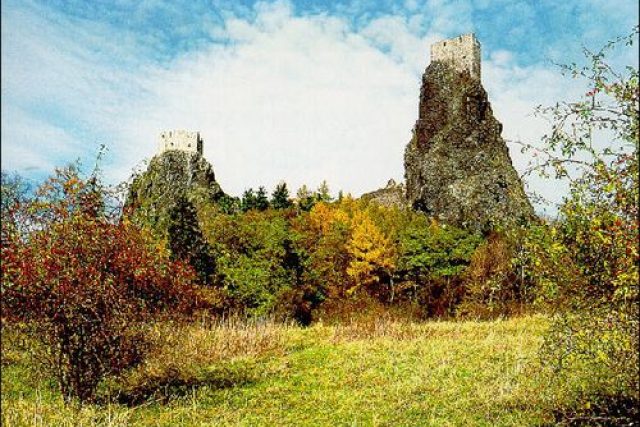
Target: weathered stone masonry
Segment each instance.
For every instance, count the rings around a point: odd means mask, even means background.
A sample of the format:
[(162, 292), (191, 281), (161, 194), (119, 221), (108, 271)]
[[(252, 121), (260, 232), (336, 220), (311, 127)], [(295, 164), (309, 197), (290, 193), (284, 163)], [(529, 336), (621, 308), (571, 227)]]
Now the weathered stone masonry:
[(202, 155), (203, 149), (203, 142), (199, 132), (191, 132), (182, 130), (163, 131), (160, 135), (158, 146), (158, 154), (171, 150), (177, 150), (196, 153)]
[(431, 62), (439, 62), (447, 64), (459, 72), (469, 72), (471, 77), (480, 81), (481, 79), (481, 65), (480, 44), (477, 40), (474, 34), (465, 34), (452, 39), (448, 39), (431, 45)]

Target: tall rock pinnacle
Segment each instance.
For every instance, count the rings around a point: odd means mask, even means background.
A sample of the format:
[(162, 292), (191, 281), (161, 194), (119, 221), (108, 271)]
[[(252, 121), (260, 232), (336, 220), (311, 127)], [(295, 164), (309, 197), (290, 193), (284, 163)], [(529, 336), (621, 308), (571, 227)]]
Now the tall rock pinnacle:
[(431, 49), (431, 62), (423, 75), (419, 107), (419, 117), (415, 125), (413, 137), (405, 151), (406, 196), (410, 205), (446, 223), (476, 230), (486, 231), (522, 221), (533, 217), (533, 209), (523, 189), (522, 183), (511, 162), (505, 141), (501, 137), (502, 125), (494, 117), (487, 95), (481, 83), (480, 46), (473, 34), (468, 34), (434, 44)]
[(124, 208), (125, 215), (135, 220), (139, 220), (162, 234), (166, 232), (171, 214), (180, 204), (195, 204), (199, 201), (215, 202), (224, 197), (224, 193), (216, 181), (212, 166), (202, 155), (203, 142), (198, 132), (189, 132), (178, 130), (163, 132), (160, 136), (158, 147), (158, 152), (150, 161), (146, 171), (136, 177), (131, 184)]

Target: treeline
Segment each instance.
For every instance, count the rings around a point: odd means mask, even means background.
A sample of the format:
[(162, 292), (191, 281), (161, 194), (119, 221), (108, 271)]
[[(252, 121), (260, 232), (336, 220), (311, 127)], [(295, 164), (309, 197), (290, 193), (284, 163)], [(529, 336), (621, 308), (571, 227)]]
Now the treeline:
[[(222, 211), (226, 213), (231, 213), (246, 212), (250, 210), (254, 210), (263, 211), (270, 208), (277, 209), (286, 209), (292, 207), (294, 203), (286, 183), (280, 181), (270, 195), (264, 186), (259, 186), (257, 190), (250, 188), (244, 191), (241, 197), (234, 197), (226, 195), (219, 200), (216, 201)], [(315, 203), (320, 201), (329, 202), (332, 198), (327, 182), (323, 181), (315, 192), (311, 190), (305, 185), (301, 186), (296, 193), (295, 202), (296, 207), (305, 211), (309, 211)], [(343, 199), (342, 190), (338, 195), (338, 200)]]
[[(269, 197), (262, 186), (257, 192), (247, 190), (242, 198), (213, 201), (198, 196), (182, 197), (166, 212), (167, 218), (147, 217), (146, 210), (121, 213), (109, 207), (112, 194), (95, 175), (83, 179), (76, 168), (70, 167), (59, 171), (30, 196), (20, 178), (3, 175), (3, 227), (4, 257), (10, 261), (26, 250), (33, 262), (55, 261), (47, 251), (61, 250), (76, 239), (75, 248), (87, 260), (81, 243), (92, 227), (113, 229), (117, 233), (145, 237), (140, 250), (154, 250), (156, 262), (165, 271), (172, 268), (191, 270), (188, 282), (197, 293), (197, 307), (214, 315), (240, 313), (251, 316), (275, 316), (308, 324), (315, 319), (348, 318), (354, 310), (389, 308), (416, 318), (467, 316), (483, 318), (517, 313), (547, 306), (560, 299), (562, 288), (548, 286), (541, 275), (542, 253), (547, 254), (559, 244), (547, 240), (558, 231), (553, 224), (530, 224), (519, 229), (502, 230), (483, 235), (445, 224), (409, 208), (389, 207), (343, 195), (334, 200), (325, 181), (315, 192), (302, 187), (295, 198), (290, 197), (286, 184), (280, 183)], [(69, 263), (55, 268), (77, 287), (72, 276), (89, 274), (85, 269), (110, 274), (113, 266), (71, 261), (76, 254), (70, 253)], [(5, 288), (11, 297), (25, 298), (21, 293), (27, 286), (14, 290), (13, 283)], [(32, 276), (31, 281), (60, 280), (49, 270), (44, 276)], [(130, 258), (132, 270), (144, 271), (144, 265), (134, 265), (147, 257)], [(22, 263), (18, 268), (21, 283), (35, 271), (20, 270)], [(45, 238), (53, 239), (50, 246), (41, 247)], [(85, 250), (100, 250), (100, 243)], [(106, 251), (115, 247), (104, 242)]]
[[(528, 260), (514, 258), (523, 251), (512, 236), (499, 232), (484, 236), (443, 224), (410, 209), (383, 206), (347, 197), (332, 200), (325, 182), (315, 193), (302, 188), (295, 200), (288, 197), (287, 184), (281, 183), (268, 199), (263, 187), (256, 192), (247, 190), (232, 213), (227, 206), (201, 200), (184, 201), (170, 211), (167, 228), (163, 232), (174, 257), (187, 261), (194, 267), (211, 297), (212, 307), (220, 312), (242, 311), (252, 315), (276, 314), (283, 317), (291, 317), (306, 324), (322, 313), (352, 305), (357, 300), (389, 306), (402, 306), (407, 312), (423, 318), (435, 316), (506, 314), (519, 311), (542, 296), (536, 294), (527, 266)], [(477, 288), (488, 280), (496, 284), (485, 295)], [(144, 218), (134, 216), (141, 227), (145, 227)], [(505, 275), (514, 267), (523, 271)]]

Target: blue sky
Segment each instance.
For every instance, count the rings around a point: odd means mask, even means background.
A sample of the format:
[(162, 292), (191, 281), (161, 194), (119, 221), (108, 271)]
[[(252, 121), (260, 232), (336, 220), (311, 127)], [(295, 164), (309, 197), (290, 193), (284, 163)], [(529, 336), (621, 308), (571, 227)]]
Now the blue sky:
[[(127, 178), (133, 168), (155, 153), (157, 135), (164, 129), (183, 128), (201, 131), (205, 140), (205, 155), (212, 163), (223, 189), (236, 195), (249, 186), (273, 186), (283, 178), (294, 188), (304, 183), (315, 186), (326, 178), (334, 190), (343, 189), (356, 195), (382, 186), (388, 178), (403, 179), (402, 155), (416, 117), (421, 74), (428, 63), (429, 45), (440, 39), (474, 31), (482, 45), (483, 81), (506, 138), (537, 142), (548, 124), (532, 116), (534, 106), (581, 95), (584, 87), (562, 77), (552, 62), (578, 62), (582, 45), (595, 48), (618, 35), (626, 34), (639, 22), (636, 0), (512, 1), (508, 0), (300, 1), (94, 1), (2, 1), (2, 167), (38, 179), (54, 168), (79, 158), (91, 165), (101, 143), (109, 147), (104, 166), (107, 179), (114, 183)], [(565, 187), (534, 179), (528, 184), (556, 201)], [(617, 64), (638, 64), (637, 53), (628, 50), (613, 58)], [(513, 165), (522, 173), (529, 159), (512, 148)]]

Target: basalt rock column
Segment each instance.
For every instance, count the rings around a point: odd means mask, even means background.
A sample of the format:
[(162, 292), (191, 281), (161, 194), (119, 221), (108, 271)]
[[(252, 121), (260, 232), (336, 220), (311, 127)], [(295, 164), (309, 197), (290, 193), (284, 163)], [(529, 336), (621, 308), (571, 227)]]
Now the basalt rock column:
[(502, 125), (495, 118), (480, 79), (480, 46), (473, 34), (468, 34), (432, 45), (431, 62), (423, 75), (419, 107), (419, 118), (415, 125), (413, 138), (405, 149), (405, 173), (407, 198), (410, 205), (445, 223), (480, 231), (487, 231), (495, 228), (525, 221), (533, 217), (533, 209), (523, 189), (522, 183), (512, 164), (507, 147), (501, 136)]
[(131, 184), (124, 208), (124, 214), (129, 218), (143, 223), (161, 235), (166, 234), (167, 226), (171, 213), (182, 203), (198, 205), (198, 202), (215, 202), (226, 196), (216, 181), (212, 166), (202, 155), (202, 148), (203, 142), (198, 132), (188, 132), (179, 130), (163, 132), (160, 136), (158, 152), (151, 160), (146, 171), (136, 177)]

